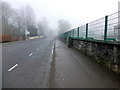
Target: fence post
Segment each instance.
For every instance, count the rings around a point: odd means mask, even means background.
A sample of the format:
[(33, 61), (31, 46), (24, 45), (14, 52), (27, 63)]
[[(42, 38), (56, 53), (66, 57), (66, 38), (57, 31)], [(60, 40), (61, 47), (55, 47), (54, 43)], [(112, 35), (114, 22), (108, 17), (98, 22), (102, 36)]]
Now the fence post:
[(79, 39), (79, 28), (78, 26), (78, 31), (77, 36)]
[(71, 37), (71, 31), (69, 31), (69, 37)]
[(73, 30), (73, 39), (74, 37), (74, 28)]
[(108, 40), (107, 39), (107, 30), (108, 20), (108, 16), (105, 16), (105, 24), (104, 37), (104, 41)]
[(68, 37), (70, 37), (70, 30), (69, 33)]
[(88, 37), (88, 22), (86, 25), (86, 40)]

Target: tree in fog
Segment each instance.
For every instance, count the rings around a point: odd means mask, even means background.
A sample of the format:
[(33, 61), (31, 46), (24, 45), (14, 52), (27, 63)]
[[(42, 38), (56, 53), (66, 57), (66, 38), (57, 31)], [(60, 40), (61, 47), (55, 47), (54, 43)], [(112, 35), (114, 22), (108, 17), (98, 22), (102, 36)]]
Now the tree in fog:
[(2, 21), (2, 3), (0, 1), (0, 22), (1, 20), (0, 24)]
[(41, 20), (39, 22), (39, 26), (38, 27), (40, 31), (38, 32), (42, 32), (45, 36), (49, 36), (50, 34), (51, 29), (47, 20), (44, 16), (42, 19), (41, 17)]
[(7, 33), (8, 34), (10, 32), (9, 29), (8, 19), (10, 19), (12, 15), (12, 9), (10, 5), (8, 5), (10, 4), (6, 2), (2, 2), (2, 27), (3, 33)]
[(24, 8), (20, 8), (19, 10), (18, 8), (14, 14), (15, 14), (14, 20), (17, 24), (18, 30), (19, 30), (19, 34), (20, 38), (25, 39), (25, 34), (26, 24), (25, 13), (23, 9)]
[[(0, 1), (0, 31), (2, 28), (2, 3)], [(1, 30), (0, 33), (1, 35)]]
[(10, 5), (10, 4), (6, 2), (2, 2), (2, 17), (3, 21), (2, 24), (3, 28), (3, 32), (4, 34), (8, 34), (12, 36), (13, 37), (18, 37), (24, 39), (26, 39), (26, 32), (30, 31), (31, 33), (32, 34), (33, 32), (33, 35), (35, 31), (36, 33), (36, 28), (35, 24), (36, 25), (35, 21), (35, 17), (33, 9), (28, 5), (23, 6), (19, 9), (13, 9)]
[(27, 6), (24, 6), (25, 20), (26, 20), (25, 24), (26, 26), (26, 30), (30, 32), (30, 36), (34, 36), (38, 35), (38, 32), (35, 20), (35, 15), (33, 10), (29, 5), (25, 5)]
[(45, 17), (42, 17), (44, 18), (40, 18), (42, 19), (38, 21), (37, 24), (38, 29), (39, 33), (39, 35), (44, 35), (48, 37), (54, 37), (56, 33), (54, 31), (49, 25), (49, 23)]
[(28, 28), (28, 29), (30, 33), (30, 37), (38, 36), (38, 28), (37, 30), (36, 26), (30, 25)]
[(19, 31), (17, 25), (17, 24), (14, 19), (14, 17), (16, 17), (15, 11), (16, 12), (10, 5), (10, 4), (6, 2), (2, 2), (2, 33), (5, 34), (9, 35), (13, 38), (19, 38)]
[(44, 26), (43, 26), (41, 21), (38, 21), (37, 25), (38, 29), (39, 34), (38, 32), (39, 35), (44, 35)]
[[(16, 16), (15, 21), (16, 21), (18, 25), (18, 29), (20, 30), (20, 37), (23, 37), (21, 38), (26, 39), (26, 32), (28, 32), (29, 30), (30, 34), (34, 33), (32, 34), (34, 34), (35, 31), (36, 33), (35, 24), (35, 17), (33, 9), (28, 5), (24, 5), (26, 6), (23, 6), (19, 9), (16, 10)], [(33, 36), (33, 35), (29, 35), (32, 36)]]
[(14, 18), (18, 25), (18, 29), (20, 30), (20, 36), (22, 39), (26, 39), (26, 35), (25, 35), (27, 31), (26, 31), (28, 27), (27, 22), (28, 22), (27, 19), (28, 14), (27, 16), (27, 11), (25, 6), (20, 7), (22, 8), (16, 10), (16, 17)]
[(2, 2), (2, 11), (3, 9), (2, 16), (3, 21), (2, 24), (3, 28), (2, 31), (3, 29), (3, 34), (7, 34), (13, 37), (14, 38), (18, 37), (24, 39), (28, 38), (27, 37), (27, 34), (25, 34), (29, 32), (31, 37), (33, 36), (42, 35), (50, 36), (51, 34), (51, 37), (53, 33), (52, 30), (49, 25), (48, 20), (47, 22), (46, 18), (40, 18), (42, 19), (38, 22), (36, 22), (35, 15), (33, 10), (29, 5), (25, 5), (18, 9), (15, 9), (11, 7), (9, 3), (5, 2)]
[(70, 23), (68, 21), (64, 20), (62, 20), (62, 19), (58, 21), (58, 28), (59, 32), (58, 30), (59, 34), (62, 33), (63, 33), (69, 30), (71, 27)]

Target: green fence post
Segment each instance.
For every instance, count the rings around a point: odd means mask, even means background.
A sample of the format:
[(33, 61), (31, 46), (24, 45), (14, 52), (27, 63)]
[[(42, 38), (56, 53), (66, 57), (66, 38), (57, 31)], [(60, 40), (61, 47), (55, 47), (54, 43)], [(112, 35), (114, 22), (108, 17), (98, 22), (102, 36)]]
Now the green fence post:
[(68, 32), (68, 38), (70, 35), (69, 30)]
[(70, 34), (70, 30), (69, 33), (69, 38), (71, 35)]
[(70, 37), (70, 31), (68, 31), (68, 37)]
[(66, 32), (66, 39), (68, 36), (68, 32)]
[(78, 32), (77, 35), (79, 39), (79, 26), (78, 28)]
[(107, 39), (107, 30), (108, 20), (108, 16), (105, 16), (105, 24), (104, 37), (104, 41), (108, 40)]
[(74, 28), (73, 30), (73, 39), (74, 37)]
[(88, 37), (88, 22), (86, 25), (86, 40)]
[(70, 31), (70, 38), (71, 36), (71, 29)]

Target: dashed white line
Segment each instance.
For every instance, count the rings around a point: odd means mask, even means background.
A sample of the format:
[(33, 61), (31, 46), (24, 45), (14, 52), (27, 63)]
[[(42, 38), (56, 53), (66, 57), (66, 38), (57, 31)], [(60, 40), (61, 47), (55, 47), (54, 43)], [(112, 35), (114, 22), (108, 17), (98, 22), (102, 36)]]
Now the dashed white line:
[(9, 69), (8, 68), (8, 72), (12, 71), (14, 68), (18, 66), (18, 64), (15, 64), (14, 66)]
[(3, 45), (7, 45), (9, 43), (3, 43)]
[(38, 50), (40, 49), (35, 49)]
[(33, 54), (34, 53), (30, 53), (29, 56), (32, 56)]
[(45, 37), (43, 36), (38, 36), (41, 37)]
[(16, 50), (15, 47), (14, 49), (8, 50), (8, 52)]

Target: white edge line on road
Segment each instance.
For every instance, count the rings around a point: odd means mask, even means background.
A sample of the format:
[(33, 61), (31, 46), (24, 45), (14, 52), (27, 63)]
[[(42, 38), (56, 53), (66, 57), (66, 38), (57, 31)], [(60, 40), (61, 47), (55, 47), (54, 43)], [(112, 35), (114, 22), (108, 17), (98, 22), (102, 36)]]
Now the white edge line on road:
[(8, 68), (8, 72), (12, 71), (14, 68), (18, 66), (18, 64), (15, 64), (14, 66), (9, 69)]
[(29, 56), (32, 56), (33, 53), (30, 53)]

